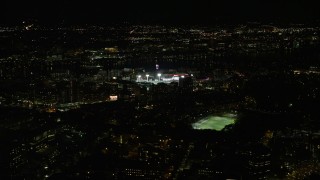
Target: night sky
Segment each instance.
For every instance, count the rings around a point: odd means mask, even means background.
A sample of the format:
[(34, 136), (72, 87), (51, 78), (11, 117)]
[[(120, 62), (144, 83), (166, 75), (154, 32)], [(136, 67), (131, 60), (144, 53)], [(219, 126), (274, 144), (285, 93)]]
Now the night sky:
[(95, 0), (82, 1), (72, 0), (30, 0), (5, 0), (3, 8), (1, 12), (1, 22), (6, 23), (14, 23), (19, 22), (24, 19), (33, 18), (37, 19), (41, 22), (46, 23), (54, 23), (62, 21), (73, 23), (110, 23), (126, 21), (140, 23), (172, 23), (195, 24), (200, 23), (210, 24), (216, 22), (230, 22), (253, 21), (270, 21), (301, 22), (318, 20), (320, 17), (319, 7), (315, 1), (307, 0), (273, 0), (269, 1), (259, 0), (222, 0), (218, 1), (214, 0), (149, 0), (116, 0), (112, 1), (108, 0), (101, 1)]

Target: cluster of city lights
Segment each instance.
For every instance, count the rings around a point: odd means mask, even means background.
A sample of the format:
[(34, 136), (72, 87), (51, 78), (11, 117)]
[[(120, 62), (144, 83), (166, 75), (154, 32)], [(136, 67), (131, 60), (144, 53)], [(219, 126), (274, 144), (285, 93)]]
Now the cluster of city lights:
[[(157, 74), (158, 80), (159, 81), (161, 81), (161, 78), (162, 74), (160, 73)], [(140, 82), (142, 77), (143, 76), (139, 75), (137, 77), (137, 81)], [(148, 82), (149, 80), (149, 76), (151, 75), (147, 74), (145, 75), (147, 79), (146, 81)]]

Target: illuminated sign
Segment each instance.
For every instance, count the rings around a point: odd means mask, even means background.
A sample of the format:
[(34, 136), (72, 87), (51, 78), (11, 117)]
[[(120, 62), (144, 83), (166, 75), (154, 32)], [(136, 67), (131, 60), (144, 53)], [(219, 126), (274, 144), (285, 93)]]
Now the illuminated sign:
[(118, 100), (118, 96), (116, 95), (110, 95), (109, 99), (111, 100), (109, 101), (117, 101)]

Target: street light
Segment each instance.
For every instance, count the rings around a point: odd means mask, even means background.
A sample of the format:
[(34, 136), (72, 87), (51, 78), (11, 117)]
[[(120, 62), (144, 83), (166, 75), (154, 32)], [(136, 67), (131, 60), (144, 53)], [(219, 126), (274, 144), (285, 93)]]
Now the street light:
[(157, 76), (159, 77), (159, 81), (160, 81), (161, 75), (161, 73), (158, 73)]
[(141, 75), (138, 75), (138, 81), (140, 81), (141, 77)]
[(147, 80), (148, 83), (149, 74), (146, 74)]

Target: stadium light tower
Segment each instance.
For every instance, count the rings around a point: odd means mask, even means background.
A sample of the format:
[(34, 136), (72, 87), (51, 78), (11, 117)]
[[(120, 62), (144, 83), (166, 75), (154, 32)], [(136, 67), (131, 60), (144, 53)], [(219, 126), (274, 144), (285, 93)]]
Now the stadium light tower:
[(161, 75), (161, 73), (158, 73), (157, 76), (159, 77), (159, 81), (160, 81)]

